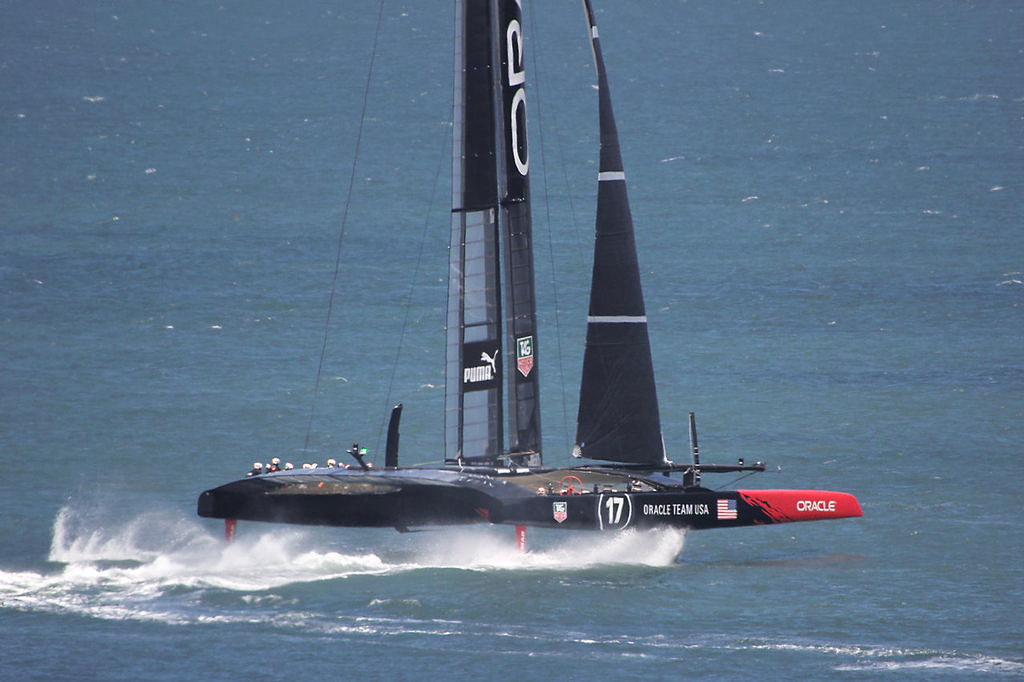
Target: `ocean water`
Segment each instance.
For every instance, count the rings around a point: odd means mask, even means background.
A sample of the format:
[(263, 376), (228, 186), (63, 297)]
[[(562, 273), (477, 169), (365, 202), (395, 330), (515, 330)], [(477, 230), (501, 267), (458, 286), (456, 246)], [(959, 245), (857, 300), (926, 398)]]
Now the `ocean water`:
[[(379, 454), (389, 406), (403, 401), (402, 457), (407, 463), (439, 459), (451, 112), (451, 3), (385, 1), (382, 10), (361, 3), (137, 2), (8, 3), (0, 7), (0, 508), (0, 677), (13, 680), (389, 678), (500, 679), (1020, 679), (1024, 674), (1024, 535), (1020, 523), (1024, 408), (1024, 11), (1016, 2), (598, 1), (598, 15), (637, 226), (666, 442), (677, 460), (687, 457), (686, 412), (696, 411), (705, 461), (766, 460), (774, 471), (719, 486), (843, 489), (859, 496), (863, 519), (707, 532), (606, 535), (530, 531), (528, 554), (517, 553), (510, 528), (479, 528), (402, 535), (388, 530), (302, 529), (242, 523), (236, 543), (225, 545), (220, 524), (194, 516), (198, 493), (243, 474), (254, 460), (322, 461), (358, 441)], [(593, 68), (582, 14), (575, 0), (547, 0), (527, 9), (532, 184), (543, 326), (538, 351), (543, 380), (546, 463), (568, 462), (586, 307), (597, 151)]]

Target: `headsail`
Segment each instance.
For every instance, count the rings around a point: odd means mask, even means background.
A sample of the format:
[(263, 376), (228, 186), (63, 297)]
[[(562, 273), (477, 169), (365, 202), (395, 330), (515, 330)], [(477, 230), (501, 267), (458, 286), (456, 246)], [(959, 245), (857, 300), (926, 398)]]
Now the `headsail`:
[(584, 0), (598, 80), (600, 131), (601, 142), (594, 261), (577, 425), (575, 455), (623, 463), (659, 464), (665, 461), (653, 368), (633, 229), (618, 139), (598, 33), (589, 0)]
[(448, 460), (489, 461), (504, 455), (503, 374), (507, 373), (509, 438), (512, 452), (520, 462), (540, 452), (540, 431), (534, 289), (528, 182), (528, 158), (520, 2), (508, 0), (462, 0), (457, 6), (452, 222), (447, 329), (446, 384), (446, 456)]

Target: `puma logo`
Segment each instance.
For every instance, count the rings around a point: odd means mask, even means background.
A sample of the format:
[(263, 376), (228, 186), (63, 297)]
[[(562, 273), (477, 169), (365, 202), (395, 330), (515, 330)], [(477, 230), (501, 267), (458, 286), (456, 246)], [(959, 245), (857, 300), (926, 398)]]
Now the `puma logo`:
[(483, 351), (480, 356), (480, 362), (485, 363), (474, 367), (466, 367), (463, 371), (463, 384), (471, 384), (481, 382), (489, 382), (493, 380), (497, 373), (497, 362), (499, 349), (496, 349), (493, 354), (489, 355)]
[(498, 350), (496, 350), (491, 357), (486, 352), (482, 352), (481, 355), (480, 360), (489, 364), (492, 372), (496, 372), (496, 361), (498, 353)]

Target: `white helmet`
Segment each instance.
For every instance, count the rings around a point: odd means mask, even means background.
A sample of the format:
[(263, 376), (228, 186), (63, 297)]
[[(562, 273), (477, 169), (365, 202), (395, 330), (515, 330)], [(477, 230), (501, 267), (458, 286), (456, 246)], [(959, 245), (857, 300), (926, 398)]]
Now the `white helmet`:
[(272, 464), (276, 465), (280, 464), (280, 460), (278, 457), (274, 457), (271, 461)]

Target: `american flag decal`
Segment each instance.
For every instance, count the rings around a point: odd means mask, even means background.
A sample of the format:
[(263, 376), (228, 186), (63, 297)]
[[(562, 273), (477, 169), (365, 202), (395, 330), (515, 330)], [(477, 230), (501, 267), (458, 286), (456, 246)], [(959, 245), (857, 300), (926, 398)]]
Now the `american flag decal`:
[(737, 509), (736, 500), (721, 498), (717, 500), (717, 516), (719, 520), (737, 520)]

